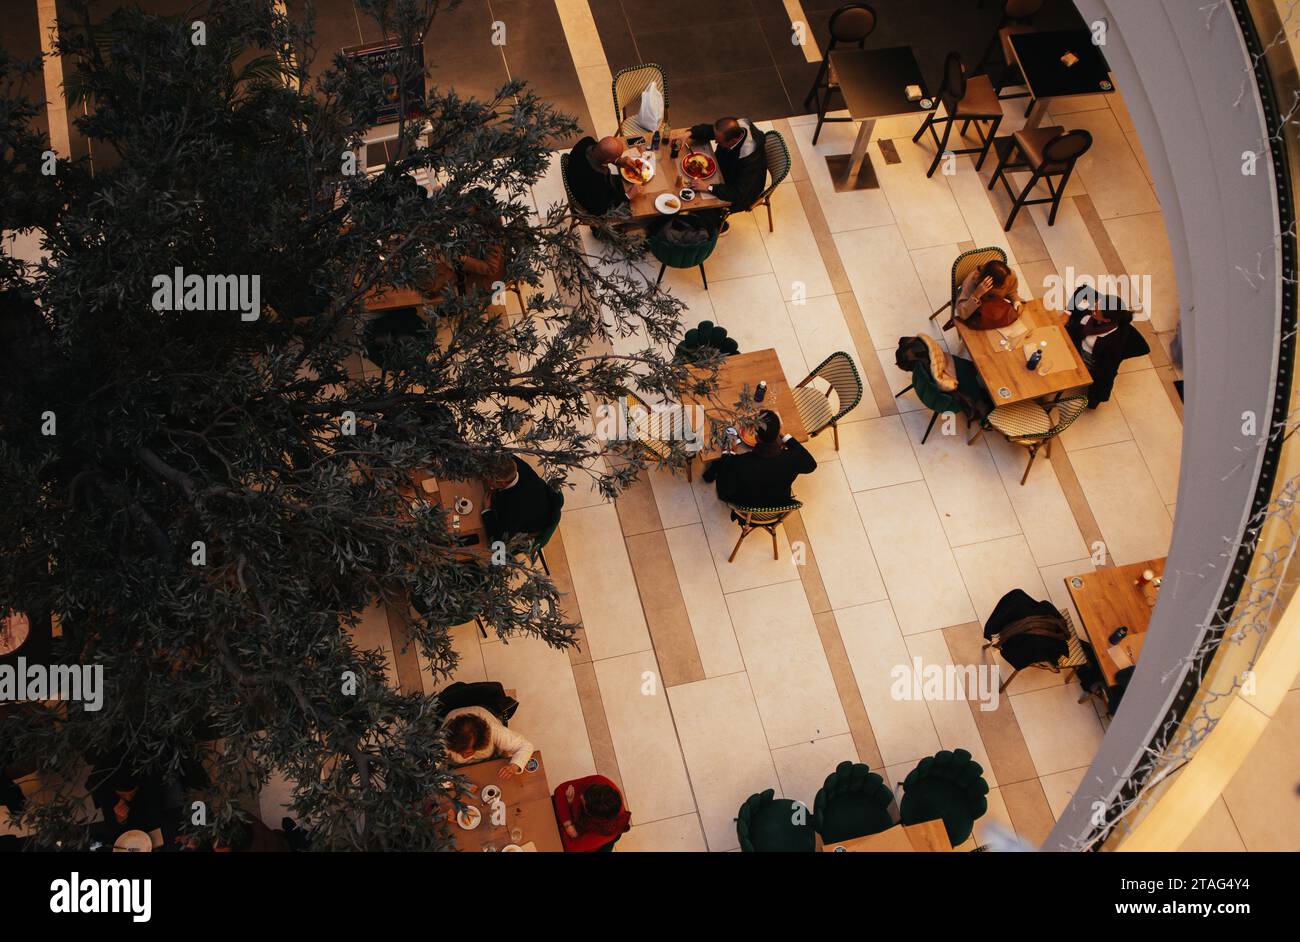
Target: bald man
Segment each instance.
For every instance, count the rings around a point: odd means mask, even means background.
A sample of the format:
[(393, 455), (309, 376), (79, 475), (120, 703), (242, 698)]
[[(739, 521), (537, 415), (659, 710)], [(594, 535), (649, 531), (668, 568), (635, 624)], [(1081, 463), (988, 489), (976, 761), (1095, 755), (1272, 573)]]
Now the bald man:
[(601, 216), (627, 202), (627, 194), (616, 168), (628, 160), (624, 155), (625, 145), (623, 139), (608, 136), (596, 141), (590, 135), (579, 140), (571, 151), (568, 169), (568, 183), (581, 208), (588, 213)]
[(710, 187), (708, 191), (717, 197), (730, 203), (732, 213), (750, 209), (766, 187), (767, 166), (762, 133), (748, 118), (724, 117), (711, 124), (701, 124), (690, 128), (689, 136), (693, 143), (716, 142), (715, 152), (724, 182)]

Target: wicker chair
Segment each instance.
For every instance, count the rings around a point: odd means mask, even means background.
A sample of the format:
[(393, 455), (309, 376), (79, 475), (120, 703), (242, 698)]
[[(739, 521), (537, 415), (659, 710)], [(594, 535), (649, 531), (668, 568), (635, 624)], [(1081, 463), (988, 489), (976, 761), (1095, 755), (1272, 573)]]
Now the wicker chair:
[[(1046, 444), (1047, 458), (1051, 458), (1051, 441), (1077, 420), (1086, 407), (1088, 400), (1086, 396), (1074, 396), (1057, 400), (1045, 405), (1035, 401), (1026, 401), (994, 408), (985, 419), (984, 424), (1002, 433), (1009, 442), (1027, 447), (1029, 454), (1029, 459), (1020, 483), (1024, 485), (1039, 448)], [(1050, 413), (1058, 410), (1059, 414), (1054, 422)]]
[(952, 308), (954, 313), (943, 326), (945, 330), (953, 327), (957, 300), (961, 285), (970, 272), (990, 261), (999, 261), (1006, 265), (1008, 256), (1001, 247), (992, 246), (974, 249), (964, 252), (955, 259), (952, 266), (950, 283), (951, 287), (949, 300), (942, 306), (930, 315), (929, 320), (933, 321), (946, 309)]
[(572, 155), (564, 152), (561, 156), (561, 175), (566, 197), (570, 210), (570, 232), (578, 225), (583, 224), (595, 227), (599, 224), (599, 218), (588, 212), (578, 201), (571, 188), (569, 177), (569, 168)]
[[(1066, 669), (1076, 674), (1078, 670), (1086, 666), (1089, 661), (1067, 609), (1060, 609), (1060, 614), (1069, 633), (1067, 653), (1053, 662), (1047, 661), (1030, 664), (1029, 667), (1050, 671), (1057, 674)], [(1000, 684), (999, 693), (1003, 693), (1014, 678), (1023, 668), (1017, 668)], [(989, 648), (1001, 652), (1000, 641), (995, 638), (982, 646), (982, 657)]]
[(640, 127), (637, 113), (628, 114), (628, 107), (634, 102), (638, 102), (642, 93), (653, 82), (657, 82), (664, 99), (664, 121), (667, 121), (669, 97), (663, 68), (654, 62), (623, 68), (613, 76), (612, 91), (619, 136), (624, 137), (641, 133), (652, 134), (658, 129)]
[[(670, 460), (672, 455), (671, 443), (676, 437), (671, 425), (670, 413), (663, 410), (655, 410), (633, 392), (627, 391), (624, 396), (622, 405), (630, 413), (635, 409), (642, 414), (634, 421), (629, 420), (629, 435), (651, 458), (664, 461)], [(686, 469), (688, 482), (693, 480), (693, 465), (694, 455), (688, 451)]]
[[(837, 421), (860, 403), (864, 390), (864, 384), (850, 355), (844, 352), (835, 352), (830, 355), (791, 390), (798, 413), (809, 436), (814, 436), (829, 426), (833, 429), (835, 449), (839, 450)], [(827, 381), (828, 388), (824, 393), (809, 384), (818, 378)], [(832, 409), (830, 399), (832, 391), (837, 396), (838, 410)]]
[(779, 559), (778, 543), (775, 528), (781, 524), (789, 514), (801, 508), (801, 502), (792, 499), (790, 504), (764, 508), (728, 505), (741, 524), (741, 534), (727, 562), (733, 562), (742, 542), (749, 533), (757, 529), (763, 529), (769, 532), (772, 539), (774, 559)]
[(754, 203), (755, 207), (761, 204), (766, 207), (769, 220), (769, 232), (774, 232), (773, 218), (771, 204), (771, 195), (779, 184), (787, 177), (791, 169), (792, 159), (787, 145), (782, 136), (776, 130), (764, 133), (763, 144), (770, 181), (768, 186)]

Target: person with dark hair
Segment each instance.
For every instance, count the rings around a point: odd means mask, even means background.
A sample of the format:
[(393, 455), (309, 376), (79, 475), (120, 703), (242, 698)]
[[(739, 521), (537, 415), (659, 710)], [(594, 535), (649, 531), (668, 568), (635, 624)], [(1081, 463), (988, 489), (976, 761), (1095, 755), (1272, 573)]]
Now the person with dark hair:
[(1095, 409), (1109, 398), (1122, 360), (1128, 357), (1144, 355), (1149, 352), (1149, 347), (1133, 325), (1133, 316), (1118, 299), (1093, 294), (1094, 301), (1081, 292), (1076, 294), (1070, 310), (1065, 316), (1067, 333), (1078, 350), (1093, 379), (1088, 391), (1088, 409)]
[(764, 410), (759, 413), (755, 431), (756, 442), (753, 448), (743, 454), (725, 453), (705, 469), (704, 481), (715, 484), (718, 500), (745, 507), (770, 507), (788, 504), (792, 499), (792, 486), (797, 475), (810, 473), (816, 469), (817, 463), (810, 453), (788, 433), (783, 435), (780, 415), (772, 410)]
[(986, 302), (1009, 302), (1017, 306), (1022, 302), (1017, 293), (1018, 279), (1014, 271), (1004, 262), (993, 259), (974, 269), (964, 278), (959, 288), (955, 312), (956, 317), (975, 326), (979, 326), (981, 310)]
[(716, 142), (715, 156), (724, 182), (708, 187), (707, 192), (730, 204), (729, 212), (742, 212), (751, 208), (767, 186), (767, 161), (764, 146), (764, 134), (750, 119), (723, 117), (712, 123), (703, 123), (692, 127), (686, 135), (692, 143)]
[(122, 764), (115, 767), (97, 767), (88, 778), (87, 785), (94, 805), (103, 815), (103, 823), (95, 826), (96, 836), (110, 843), (125, 831), (136, 830), (150, 833), (156, 847), (162, 840), (151, 832), (161, 833), (165, 824), (171, 824), (167, 819), (164, 792), (164, 784), (160, 778), (136, 774)]
[(553, 803), (565, 852), (592, 852), (612, 850), (613, 845), (630, 827), (630, 812), (624, 805), (622, 795), (612, 781), (602, 775), (593, 775), (561, 784), (554, 792)]
[(499, 457), (484, 474), (485, 496), (482, 518), (489, 542), (506, 541), (517, 535), (536, 536), (546, 529), (563, 503), (563, 495), (549, 486), (530, 465), (517, 457), (507, 454)]
[(511, 761), (501, 767), (498, 776), (504, 780), (522, 772), (535, 750), (533, 744), (501, 723), (490, 711), (478, 706), (470, 706), (450, 711), (444, 721), (448, 756), (456, 765), (465, 765), (505, 756)]

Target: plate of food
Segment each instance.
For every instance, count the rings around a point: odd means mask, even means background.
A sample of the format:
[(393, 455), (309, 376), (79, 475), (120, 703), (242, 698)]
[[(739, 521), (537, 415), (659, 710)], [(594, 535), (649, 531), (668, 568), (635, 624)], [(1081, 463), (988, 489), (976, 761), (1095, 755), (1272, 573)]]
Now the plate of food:
[(476, 806), (471, 805), (464, 808), (457, 813), (456, 818), (457, 823), (462, 829), (469, 830), (473, 830), (479, 826), (483, 817), (482, 811)]
[(643, 185), (654, 177), (654, 167), (652, 162), (643, 157), (632, 157), (628, 163), (619, 165), (620, 173), (627, 182), (637, 185)]
[(523, 852), (524, 848), (517, 844), (512, 843), (506, 845), (502, 848), (502, 852)]
[(710, 155), (706, 153), (693, 151), (686, 154), (681, 163), (683, 174), (695, 180), (705, 180), (713, 176), (717, 168), (716, 160)]
[(675, 214), (682, 208), (682, 200), (676, 195), (669, 193), (662, 193), (655, 200), (655, 208), (662, 214)]

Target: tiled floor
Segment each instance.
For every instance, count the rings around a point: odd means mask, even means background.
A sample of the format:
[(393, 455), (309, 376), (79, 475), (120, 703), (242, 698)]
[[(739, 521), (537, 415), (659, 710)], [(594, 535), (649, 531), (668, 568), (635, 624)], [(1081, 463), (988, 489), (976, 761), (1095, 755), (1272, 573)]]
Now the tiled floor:
[[(1105, 728), (1094, 707), (1058, 675), (1027, 672), (990, 711), (966, 700), (899, 699), (894, 667), (981, 664), (980, 626), (1002, 594), (1015, 586), (1068, 605), (1063, 578), (1093, 568), (1094, 542), (1104, 542), (1106, 566), (1166, 553), (1177, 484), (1181, 421), (1164, 346), (1126, 367), (1111, 401), (1085, 416), (1020, 487), (1025, 452), (988, 434), (968, 447), (961, 427), (919, 443), (929, 417), (912, 395), (892, 397), (907, 381), (892, 363), (898, 336), (939, 332), (927, 315), (946, 298), (950, 260), (971, 244), (1004, 245), (1031, 295), (1043, 293), (1059, 273), (1152, 273), (1151, 337), (1176, 325), (1176, 300), (1158, 208), (1119, 97), (1065, 103), (1059, 119), (1091, 128), (1099, 141), (1050, 230), (1044, 214), (1024, 214), (1010, 234), (1002, 231), (1005, 201), (965, 157), (953, 176), (924, 177), (930, 151), (909, 141), (916, 122), (881, 121), (876, 134), (892, 141), (900, 160), (890, 164), (872, 147), (882, 187), (870, 192), (835, 193), (822, 157), (850, 149), (853, 125), (829, 125), (814, 148), (811, 116), (755, 113), (789, 140), (796, 166), (773, 200), (776, 232), (768, 233), (765, 216), (738, 215), (709, 263), (709, 291), (693, 271), (669, 273), (664, 283), (690, 306), (686, 319), (723, 323), (745, 350), (773, 346), (792, 380), (834, 350), (848, 350), (873, 385), (865, 400), (841, 427), (838, 452), (827, 434), (809, 444), (820, 466), (795, 486), (806, 507), (780, 532), (778, 561), (764, 540), (752, 539), (727, 563), (737, 531), (708, 485), (653, 472), (610, 505), (578, 485), (548, 557), (586, 638), (581, 651), (564, 654), (458, 634), (466, 679), (493, 678), (521, 692), (516, 724), (543, 749), (553, 778), (599, 771), (621, 782), (636, 824), (618, 850), (684, 849), (726, 851), (737, 847), (733, 817), (746, 796), (766, 788), (811, 804), (821, 780), (844, 758), (866, 762), (896, 784), (922, 758), (944, 748), (966, 747), (984, 766), (993, 793), (973, 843), (998, 822), (1031, 842), (1042, 841), (1095, 752)], [(604, 109), (611, 67), (634, 52), (607, 38), (613, 3), (557, 0), (592, 116)], [(555, 169), (533, 194), (541, 208), (564, 197)], [(631, 29), (636, 44), (674, 41)]]

